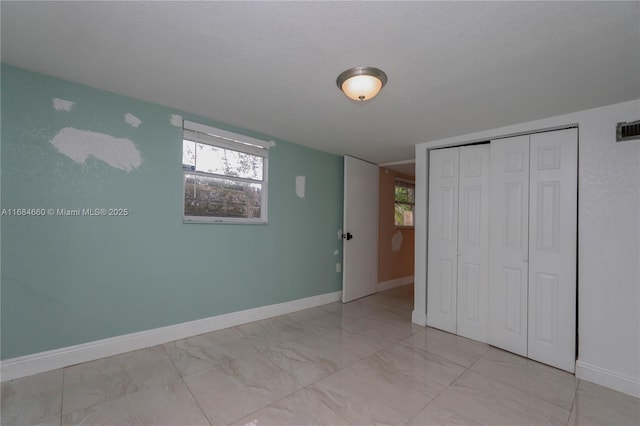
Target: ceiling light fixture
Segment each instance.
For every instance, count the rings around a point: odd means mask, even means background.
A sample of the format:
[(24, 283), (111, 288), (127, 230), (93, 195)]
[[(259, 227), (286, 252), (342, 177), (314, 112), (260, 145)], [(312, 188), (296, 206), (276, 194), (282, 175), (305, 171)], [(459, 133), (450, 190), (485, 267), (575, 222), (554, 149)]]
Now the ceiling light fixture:
[(376, 96), (387, 81), (387, 75), (379, 68), (359, 66), (347, 70), (339, 75), (336, 82), (338, 87), (342, 90), (347, 97), (356, 101), (364, 101), (369, 100)]

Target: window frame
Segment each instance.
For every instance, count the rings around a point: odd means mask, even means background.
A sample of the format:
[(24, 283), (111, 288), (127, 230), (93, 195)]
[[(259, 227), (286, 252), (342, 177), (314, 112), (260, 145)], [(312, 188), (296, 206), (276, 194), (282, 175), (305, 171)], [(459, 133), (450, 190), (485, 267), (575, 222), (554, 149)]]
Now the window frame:
[[(257, 180), (220, 174), (203, 172), (194, 170), (186, 170), (182, 162), (182, 215), (183, 223), (245, 224), (268, 224), (268, 164), (269, 148), (273, 146), (273, 142), (269, 142), (194, 122), (183, 120), (182, 145), (182, 152), (184, 152), (184, 140), (190, 141), (219, 148), (262, 157), (263, 161), (262, 168), (262, 180)], [(260, 217), (255, 218), (210, 216), (194, 216), (185, 214), (187, 175), (213, 178), (234, 181), (244, 183), (261, 184), (260, 201)]]
[[(415, 227), (415, 182), (405, 178), (399, 177), (395, 177), (394, 182), (394, 220), (393, 224), (395, 228), (414, 229)], [(395, 208), (397, 204), (407, 205), (411, 206), (412, 215), (413, 219), (412, 221), (413, 225), (400, 225), (396, 224), (395, 217)], [(407, 202), (397, 201), (395, 197), (395, 190), (398, 185), (398, 182), (401, 182), (405, 184), (411, 185), (413, 188), (413, 202), (409, 203)]]

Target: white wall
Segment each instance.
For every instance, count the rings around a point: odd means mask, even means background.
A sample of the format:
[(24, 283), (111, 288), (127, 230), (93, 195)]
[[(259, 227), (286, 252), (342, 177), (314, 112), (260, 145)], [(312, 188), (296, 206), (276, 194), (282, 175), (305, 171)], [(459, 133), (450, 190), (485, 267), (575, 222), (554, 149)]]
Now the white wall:
[(416, 200), (415, 301), (413, 322), (424, 325), (426, 321), (427, 205), (428, 149), (488, 140), (498, 137), (572, 125), (579, 125), (578, 226), (578, 316), (579, 340), (576, 376), (640, 398), (640, 140), (615, 143), (616, 122), (640, 120), (640, 100), (627, 102), (471, 134), (416, 145)]

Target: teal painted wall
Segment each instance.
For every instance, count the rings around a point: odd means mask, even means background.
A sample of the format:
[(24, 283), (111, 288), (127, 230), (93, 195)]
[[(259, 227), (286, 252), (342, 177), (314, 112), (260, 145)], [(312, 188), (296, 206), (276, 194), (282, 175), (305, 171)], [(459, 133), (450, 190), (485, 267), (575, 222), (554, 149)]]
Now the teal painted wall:
[[(238, 129), (171, 109), (27, 71), (3, 64), (1, 88), (1, 209), (30, 208), (128, 208), (128, 217), (2, 217), (1, 264), (1, 357), (5, 359), (129, 333), (341, 290), (341, 274), (336, 272), (336, 262), (341, 261), (342, 245), (336, 234), (342, 225), (343, 158), (276, 139), (269, 158), (268, 225), (182, 224), (181, 129), (170, 124), (170, 114), (178, 114), (190, 120), (268, 140), (273, 138)], [(59, 130), (68, 126), (132, 140), (140, 152), (143, 161), (139, 168), (127, 172), (90, 157), (81, 165), (61, 153), (50, 142)], [(59, 98), (76, 102), (70, 112), (54, 110), (52, 98)], [(295, 176), (306, 176), (306, 196), (303, 200), (295, 194)], [(138, 128), (131, 127), (123, 118), (129, 112), (143, 121)]]

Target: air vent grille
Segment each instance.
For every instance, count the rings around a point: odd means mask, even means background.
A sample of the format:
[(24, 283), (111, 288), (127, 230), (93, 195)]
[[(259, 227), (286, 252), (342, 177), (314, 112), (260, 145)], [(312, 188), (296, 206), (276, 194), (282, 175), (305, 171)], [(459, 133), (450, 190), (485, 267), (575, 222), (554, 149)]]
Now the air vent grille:
[(632, 122), (623, 122), (617, 123), (616, 130), (616, 142), (626, 141), (631, 140), (640, 140), (640, 120)]

